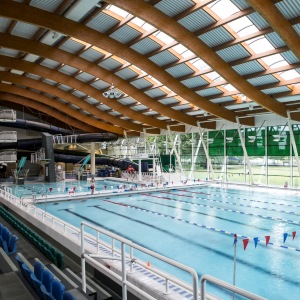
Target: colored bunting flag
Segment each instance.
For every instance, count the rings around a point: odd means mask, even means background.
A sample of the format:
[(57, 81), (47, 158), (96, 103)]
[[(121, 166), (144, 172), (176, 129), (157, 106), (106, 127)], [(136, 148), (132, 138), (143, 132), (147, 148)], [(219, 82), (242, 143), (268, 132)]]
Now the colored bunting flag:
[(289, 233), (283, 233), (283, 240), (284, 244), (287, 238), (288, 234)]
[(293, 230), (292, 235), (293, 241), (296, 235), (296, 231), (294, 231)]
[(253, 238), (255, 246), (256, 249), (258, 243), (259, 239), (260, 238), (257, 237)]
[(234, 234), (234, 241), (233, 245), (236, 245), (238, 240), (237, 239), (237, 234)]
[(246, 250), (247, 244), (248, 246), (249, 239), (247, 238), (248, 239), (243, 239), (244, 250)]
[(270, 240), (270, 236), (265, 236), (266, 241), (266, 245), (267, 247)]

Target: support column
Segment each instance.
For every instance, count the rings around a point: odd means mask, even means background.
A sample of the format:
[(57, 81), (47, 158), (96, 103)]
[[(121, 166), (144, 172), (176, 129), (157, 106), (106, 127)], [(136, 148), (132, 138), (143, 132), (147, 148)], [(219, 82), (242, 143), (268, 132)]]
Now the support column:
[(172, 145), (172, 149), (174, 152), (177, 159), (181, 174), (185, 175), (184, 174), (183, 169), (180, 159), (180, 157), (177, 151), (175, 143), (171, 135), (171, 131), (169, 126), (167, 126), (169, 137), (171, 141)]
[(240, 124), (239, 119), (240, 118), (236, 117), (237, 124), (238, 126), (238, 130), (239, 136), (243, 150), (245, 160), (248, 167), (250, 178), (251, 184), (254, 184), (252, 169), (246, 147), (245, 146), (245, 142), (240, 129)]
[(91, 160), (91, 175), (95, 175), (96, 170), (95, 165), (95, 143), (93, 142), (92, 141), (90, 150)]
[(54, 157), (53, 138), (51, 134), (44, 132), (42, 134), (42, 146), (45, 150), (45, 158), (49, 160), (49, 163), (45, 165), (45, 181), (48, 182), (56, 182), (55, 163)]
[(298, 169), (298, 174), (300, 177), (300, 165), (298, 152), (297, 147), (295, 140), (294, 134), (292, 128), (292, 124), (291, 120), (290, 113), (291, 112), (287, 111), (288, 119), (288, 125), (290, 134), (290, 138), (292, 145), (296, 161)]
[(199, 122), (196, 124), (198, 125), (198, 129), (201, 141), (202, 141), (203, 148), (207, 159), (208, 166), (209, 172), (209, 176), (211, 170), (212, 180), (214, 180), (214, 172), (213, 167), (211, 163), (211, 161), (206, 145), (204, 141), (203, 134), (201, 127)]

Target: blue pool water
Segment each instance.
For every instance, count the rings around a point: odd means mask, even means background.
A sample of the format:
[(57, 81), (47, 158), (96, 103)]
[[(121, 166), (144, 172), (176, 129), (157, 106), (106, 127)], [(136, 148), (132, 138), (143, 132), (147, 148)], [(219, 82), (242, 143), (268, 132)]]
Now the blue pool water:
[[(250, 189), (224, 189), (217, 187), (202, 186), (197, 188), (177, 189), (161, 192), (145, 192), (133, 195), (120, 195), (113, 197), (63, 202), (49, 203), (47, 207), (48, 212), (78, 227), (82, 220), (104, 228), (123, 236), (141, 245), (189, 266), (195, 269), (199, 275), (209, 274), (231, 283), (233, 275), (233, 233), (238, 234), (237, 251), (236, 285), (266, 298), (271, 299), (289, 300), (298, 298), (300, 291), (300, 252), (296, 250), (300, 248), (298, 236), (300, 223), (299, 213), (300, 201), (299, 193), (292, 196), (273, 192), (254, 191)], [(152, 265), (173, 274), (190, 283), (189, 275), (146, 256), (141, 253), (133, 253), (145, 261), (151, 260)], [(251, 239), (245, 251), (243, 247), (242, 236), (251, 238), (258, 237), (260, 241), (257, 248)], [(222, 297), (222, 299), (231, 299), (231, 296), (209, 285), (208, 291)], [(278, 245), (265, 245), (265, 236), (270, 236), (270, 242)], [(283, 233), (288, 233), (287, 239), (283, 244)], [(292, 231), (296, 231), (296, 239), (292, 239)], [(37, 204), (42, 210), (45, 204)], [(289, 248), (278, 247), (283, 245)]]
[[(85, 192), (90, 193), (90, 181), (70, 181), (68, 182), (44, 183), (37, 183), (33, 185), (17, 185), (11, 186), (13, 194), (18, 197), (25, 197), (33, 195), (37, 197), (45, 196), (46, 194), (50, 196), (53, 195), (67, 195), (71, 191), (75, 190), (75, 192), (80, 192), (84, 193)], [(95, 190), (99, 191), (107, 189), (108, 190), (115, 190), (119, 188), (117, 187), (121, 185), (130, 186), (127, 182), (123, 183), (119, 181), (109, 180), (95, 180)]]

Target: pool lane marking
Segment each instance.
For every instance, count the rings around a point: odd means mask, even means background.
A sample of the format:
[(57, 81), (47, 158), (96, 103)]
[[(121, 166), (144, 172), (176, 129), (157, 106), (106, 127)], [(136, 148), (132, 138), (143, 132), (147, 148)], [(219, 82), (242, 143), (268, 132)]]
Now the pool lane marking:
[[(244, 201), (256, 202), (260, 203), (271, 204), (282, 206), (286, 206), (291, 207), (300, 208), (300, 205), (287, 204), (281, 203), (271, 202), (258, 200), (243, 198), (231, 196), (226, 195), (226, 198), (231, 199), (229, 198), (236, 199)], [(193, 192), (187, 189), (182, 189), (182, 191), (183, 191), (194, 194), (203, 194), (200, 192), (201, 193), (195, 192)], [(214, 194), (210, 194), (211, 196), (216, 197), (222, 197), (225, 195)], [(292, 202), (296, 202), (298, 201), (294, 201)], [(203, 199), (202, 197), (201, 199)]]
[[(224, 234), (233, 236), (235, 233), (212, 227), (201, 224), (200, 224), (176, 217), (169, 215), (150, 210), (136, 206), (127, 204), (125, 207), (130, 208), (144, 212), (151, 213), (154, 215), (156, 215), (160, 216), (174, 220), (180, 221), (180, 222), (189, 224), (197, 227), (205, 229)], [(272, 246), (281, 248), (294, 251), (300, 252), (300, 249), (283, 245), (277, 245), (269, 241), (268, 245), (272, 245)], [(237, 237), (239, 237), (243, 239), (247, 239), (252, 240), (254, 239), (240, 234), (237, 234)], [(117, 206), (119, 204), (112, 201), (106, 201)], [(265, 244), (265, 241), (260, 241), (259, 239), (258, 243)], [(98, 207), (96, 204), (94, 207)]]
[(257, 214), (230, 209), (219, 207), (215, 207), (215, 206), (197, 203), (193, 203), (188, 201), (180, 200), (175, 200), (171, 198), (165, 197), (154, 196), (149, 193), (144, 193), (141, 195), (144, 195), (171, 201), (182, 203), (185, 203), (202, 207), (205, 207), (212, 208), (224, 211), (237, 213), (240, 214), (252, 216), (262, 218), (276, 221), (280, 221), (285, 222), (291, 224), (300, 225), (300, 222), (295, 221), (281, 218), (276, 218), (274, 217)]
[[(288, 211), (271, 208), (255, 206), (242, 204), (240, 203), (231, 202), (219, 200), (202, 198), (203, 197), (197, 197), (196, 199), (202, 199), (206, 201), (213, 202), (221, 203), (238, 206), (244, 207), (260, 209), (264, 210), (277, 212), (295, 215), (299, 215), (299, 213), (292, 211)], [(164, 193), (176, 196), (179, 196), (191, 198), (195, 199), (193, 196), (182, 194), (177, 194), (169, 192), (162, 191), (159, 193)], [(292, 205), (288, 205), (289, 207)]]

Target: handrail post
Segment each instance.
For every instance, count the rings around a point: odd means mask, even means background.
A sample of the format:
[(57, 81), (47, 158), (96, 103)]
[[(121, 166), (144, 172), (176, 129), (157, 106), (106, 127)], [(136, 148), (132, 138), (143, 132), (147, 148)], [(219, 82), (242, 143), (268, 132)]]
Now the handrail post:
[(82, 289), (85, 293), (86, 291), (86, 277), (85, 262), (85, 258), (84, 239), (84, 225), (85, 224), (81, 223), (81, 229), (80, 233), (81, 239), (81, 258), (82, 276)]
[(126, 263), (125, 250), (125, 246), (124, 242), (121, 242), (121, 247), (122, 265), (122, 300), (127, 300), (127, 286), (125, 282), (126, 282)]

